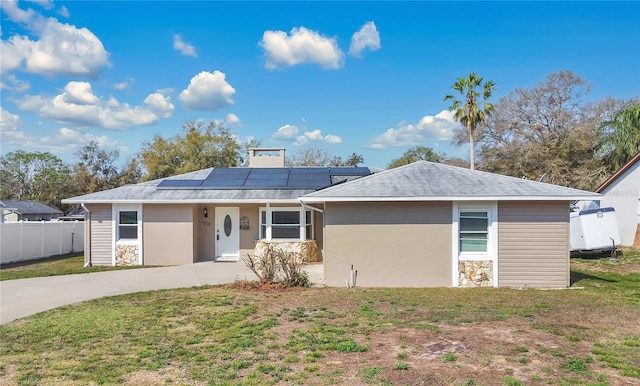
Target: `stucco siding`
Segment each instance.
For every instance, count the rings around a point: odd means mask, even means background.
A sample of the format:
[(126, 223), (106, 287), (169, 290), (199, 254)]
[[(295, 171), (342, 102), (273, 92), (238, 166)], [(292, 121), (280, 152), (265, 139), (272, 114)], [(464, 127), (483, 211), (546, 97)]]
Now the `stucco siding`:
[(558, 288), (570, 286), (569, 248), (569, 202), (498, 202), (498, 287), (525, 287)]
[(601, 200), (601, 207), (614, 207), (616, 214), (616, 219), (620, 236), (621, 245), (626, 246), (633, 246), (636, 233), (640, 217), (640, 162), (638, 162), (627, 170), (601, 192), (604, 195)]
[(240, 229), (240, 259), (246, 258), (247, 254), (254, 255), (254, 250), (256, 243), (259, 238), (259, 229), (260, 225), (259, 218), (259, 209), (260, 205), (256, 204), (246, 204), (244, 205), (239, 205), (240, 209), (240, 217), (247, 217), (249, 224), (249, 229)]
[(91, 231), (89, 243), (89, 249), (85, 249), (85, 256), (90, 250), (91, 265), (105, 265), (109, 266), (113, 265), (113, 229), (112, 208), (111, 204), (93, 204), (86, 207), (90, 210), (90, 225)]
[(330, 286), (344, 286), (352, 264), (358, 272), (357, 286), (398, 287), (434, 287), (451, 285), (452, 234), (451, 230), (452, 208), (451, 203), (397, 202), (395, 203), (327, 203), (325, 212), (324, 265), (324, 276), (326, 284)]
[(143, 209), (143, 253), (145, 265), (176, 265), (192, 263), (195, 261), (193, 222), (193, 205), (144, 204)]

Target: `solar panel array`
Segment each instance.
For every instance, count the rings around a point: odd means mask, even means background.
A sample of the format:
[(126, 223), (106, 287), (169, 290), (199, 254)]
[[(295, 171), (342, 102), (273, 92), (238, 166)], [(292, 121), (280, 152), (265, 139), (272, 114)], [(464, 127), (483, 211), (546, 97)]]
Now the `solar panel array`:
[(161, 181), (157, 188), (162, 190), (175, 189), (188, 189), (192, 190), (203, 189), (285, 189), (311, 189), (315, 190), (327, 187), (334, 184), (372, 174), (367, 167), (298, 167), (296, 168), (214, 168), (204, 180), (188, 180), (170, 179)]

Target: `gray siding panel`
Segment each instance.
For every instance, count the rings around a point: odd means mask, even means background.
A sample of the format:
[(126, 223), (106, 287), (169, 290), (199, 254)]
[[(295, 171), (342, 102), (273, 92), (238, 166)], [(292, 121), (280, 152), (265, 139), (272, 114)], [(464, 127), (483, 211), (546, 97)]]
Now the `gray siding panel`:
[(112, 248), (113, 240), (112, 233), (113, 229), (112, 208), (111, 204), (94, 204), (87, 206), (91, 212), (91, 259), (93, 265), (112, 265)]
[(559, 288), (569, 286), (569, 202), (498, 202), (498, 285), (502, 287), (525, 287)]

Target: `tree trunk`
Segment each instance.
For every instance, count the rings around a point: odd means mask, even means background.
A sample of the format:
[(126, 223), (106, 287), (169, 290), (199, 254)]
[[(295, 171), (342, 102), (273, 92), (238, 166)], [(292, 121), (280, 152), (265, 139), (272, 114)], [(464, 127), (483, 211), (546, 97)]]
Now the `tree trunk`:
[(474, 146), (473, 129), (470, 127), (468, 127), (468, 130), (470, 142), (470, 169), (473, 170), (475, 169), (474, 156)]

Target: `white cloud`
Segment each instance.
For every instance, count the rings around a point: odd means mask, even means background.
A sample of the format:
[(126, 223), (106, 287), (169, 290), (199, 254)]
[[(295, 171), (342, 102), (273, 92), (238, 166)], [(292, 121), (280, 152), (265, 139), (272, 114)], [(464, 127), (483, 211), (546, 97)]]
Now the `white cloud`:
[(242, 123), (240, 119), (237, 115), (232, 113), (228, 113), (226, 116), (225, 123), (229, 126), (242, 127)]
[(196, 52), (195, 47), (183, 41), (180, 35), (176, 34), (174, 36), (173, 48), (181, 53), (181, 55), (186, 56), (198, 57), (197, 53)]
[(121, 103), (111, 96), (105, 103), (94, 94), (88, 82), (69, 82), (62, 93), (50, 99), (43, 96), (28, 96), (16, 101), (20, 110), (36, 113), (39, 117), (52, 119), (60, 124), (84, 127), (97, 127), (107, 129), (124, 129), (141, 125), (150, 125), (162, 118), (170, 117), (174, 111), (174, 106), (168, 97), (158, 93), (153, 93), (146, 97), (143, 104), (139, 106), (131, 106), (126, 103)]
[(30, 89), (30, 84), (28, 81), (24, 81), (17, 79), (13, 74), (4, 77), (6, 81), (0, 82), (0, 90), (10, 90), (14, 92), (18, 93), (26, 91)]
[(56, 154), (66, 155), (74, 153), (92, 141), (96, 142), (101, 148), (108, 149), (112, 149), (117, 147), (118, 142), (111, 140), (106, 136), (98, 136), (80, 131), (67, 128), (62, 128), (51, 135), (29, 135), (22, 131), (16, 131), (8, 132), (2, 131), (1, 135), (3, 146), (7, 149), (23, 149), (27, 148), (31, 151), (37, 151), (50, 152)]
[(111, 66), (108, 60), (109, 54), (95, 34), (85, 28), (81, 28), (68, 24), (64, 24), (53, 18), (44, 18), (30, 9), (26, 11), (19, 9), (15, 0), (1, 0), (0, 5), (12, 21), (23, 23), (39, 39), (33, 40), (25, 35), (14, 35), (7, 39), (1, 41), (2, 58), (0, 64), (3, 73), (16, 70), (20, 70), (36, 74), (52, 76), (60, 75), (97, 77), (104, 66)]
[(8, 111), (1, 107), (0, 108), (0, 131), (5, 132), (16, 132), (20, 123), (20, 118), (19, 116)]
[(91, 84), (87, 82), (78, 82), (72, 81), (65, 86), (63, 94), (61, 94), (63, 101), (69, 104), (84, 105), (96, 105), (99, 101), (98, 97), (92, 92)]
[(328, 135), (322, 135), (322, 131), (318, 129), (310, 131), (306, 131), (301, 135), (299, 135), (299, 127), (292, 125), (284, 125), (279, 128), (272, 136), (273, 139), (277, 141), (292, 141), (294, 146), (301, 146), (311, 142), (309, 141), (320, 142), (330, 144), (335, 144), (342, 143), (342, 139), (338, 136), (330, 134)]
[(39, 5), (43, 8), (49, 10), (53, 8), (53, 1), (49, 0), (30, 0), (28, 1)]
[(70, 16), (70, 14), (67, 8), (64, 5), (59, 9), (58, 14), (66, 18), (69, 18)]
[(17, 7), (17, 0), (2, 0), (0, 3), (0, 8), (4, 11), (11, 21), (19, 23), (28, 23), (32, 21), (36, 14), (33, 9), (29, 9), (25, 11)]
[(136, 81), (132, 78), (127, 78), (122, 82), (114, 83), (113, 88), (119, 90), (123, 90), (127, 88)]
[(152, 93), (145, 98), (144, 102), (153, 113), (157, 116), (161, 118), (166, 118), (171, 117), (175, 106), (171, 102), (171, 98), (163, 95), (159, 93)]
[(273, 139), (281, 141), (290, 140), (294, 140), (298, 135), (298, 131), (299, 131), (297, 126), (286, 124), (288, 125), (281, 126), (272, 136)]
[(360, 30), (354, 33), (351, 39), (351, 44), (348, 53), (357, 58), (362, 58), (362, 50), (368, 49), (372, 51), (375, 51), (381, 48), (379, 33), (374, 22), (373, 21), (369, 21), (362, 26)]
[(191, 79), (188, 87), (179, 94), (179, 98), (186, 110), (199, 110), (214, 111), (228, 106), (234, 103), (232, 97), (236, 90), (226, 81), (224, 73), (217, 70), (212, 73), (204, 71), (198, 74)]
[(269, 30), (264, 32), (263, 37), (259, 44), (263, 48), (266, 59), (265, 67), (270, 70), (281, 69), (299, 64), (310, 63), (318, 64), (326, 69), (337, 69), (341, 67), (343, 63), (344, 55), (338, 46), (335, 38), (326, 37), (316, 32), (303, 27), (291, 29), (289, 36), (285, 31), (273, 31)]
[(453, 137), (453, 131), (459, 127), (459, 123), (454, 120), (454, 113), (447, 110), (444, 110), (434, 116), (425, 116), (416, 124), (407, 124), (403, 121), (395, 128), (391, 128), (382, 134), (372, 139), (365, 147), (372, 149), (384, 149), (388, 146), (396, 147), (405, 146), (413, 146), (423, 144), (428, 141), (450, 141)]

